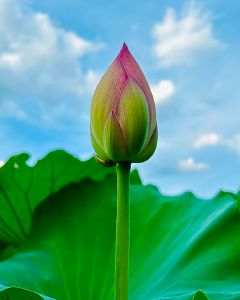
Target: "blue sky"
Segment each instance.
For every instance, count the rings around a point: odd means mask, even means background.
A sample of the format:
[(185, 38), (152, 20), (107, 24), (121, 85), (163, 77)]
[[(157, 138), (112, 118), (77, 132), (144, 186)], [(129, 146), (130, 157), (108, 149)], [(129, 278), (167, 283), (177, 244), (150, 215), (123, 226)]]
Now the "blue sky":
[(147, 162), (136, 165), (145, 183), (153, 183), (165, 194), (178, 194), (189, 189), (200, 197), (212, 197), (221, 189), (237, 192), (240, 185), (240, 85), (239, 81), (240, 47), (239, 16), (240, 2), (232, 0), (231, 5), (219, 0), (211, 1), (89, 1), (65, 0), (0, 0), (0, 161), (2, 165), (13, 154), (26, 152), (31, 154), (30, 165), (53, 149), (63, 149), (82, 159), (87, 159), (94, 154), (89, 135), (89, 113), (92, 96), (97, 83), (115, 58), (125, 42), (142, 69), (151, 87), (156, 104), (159, 133), (158, 147), (153, 157)]

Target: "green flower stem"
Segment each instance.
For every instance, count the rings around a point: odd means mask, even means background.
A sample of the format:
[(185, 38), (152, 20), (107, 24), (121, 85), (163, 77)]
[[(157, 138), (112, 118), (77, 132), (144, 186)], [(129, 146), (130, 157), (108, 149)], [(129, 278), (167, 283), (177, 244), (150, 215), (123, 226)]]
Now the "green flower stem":
[(128, 282), (129, 260), (130, 238), (130, 213), (129, 190), (129, 184), (130, 174), (131, 162), (121, 162), (116, 165), (117, 175), (117, 212), (116, 233), (115, 256), (115, 266), (114, 289), (114, 300), (128, 300)]

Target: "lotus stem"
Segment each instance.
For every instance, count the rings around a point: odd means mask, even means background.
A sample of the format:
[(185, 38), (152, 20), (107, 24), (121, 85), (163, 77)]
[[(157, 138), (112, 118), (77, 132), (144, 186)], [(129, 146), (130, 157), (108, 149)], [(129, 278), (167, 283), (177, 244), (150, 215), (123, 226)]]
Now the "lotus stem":
[(116, 233), (115, 256), (115, 266), (114, 289), (114, 300), (128, 300), (128, 285), (129, 261), (130, 239), (130, 216), (129, 185), (131, 162), (121, 162), (116, 164), (117, 176), (117, 210)]

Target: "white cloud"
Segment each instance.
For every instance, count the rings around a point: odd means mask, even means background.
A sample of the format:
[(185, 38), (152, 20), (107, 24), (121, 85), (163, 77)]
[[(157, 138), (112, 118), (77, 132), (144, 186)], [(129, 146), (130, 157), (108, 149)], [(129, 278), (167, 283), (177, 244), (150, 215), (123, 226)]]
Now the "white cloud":
[(2, 53), (0, 57), (0, 66), (7, 68), (13, 68), (11, 69), (15, 68), (20, 65), (21, 60), (20, 55), (16, 54)]
[(157, 148), (155, 152), (158, 153), (156, 152), (161, 152), (162, 149), (169, 149), (173, 147), (173, 145), (171, 141), (166, 139), (164, 139), (159, 136), (158, 139), (157, 144)]
[(94, 91), (102, 76), (102, 74), (100, 74), (97, 72), (90, 69), (86, 74), (85, 76), (84, 85), (84, 90), (89, 91), (91, 94)]
[(183, 171), (195, 171), (205, 169), (209, 166), (208, 165), (204, 163), (195, 163), (194, 159), (191, 157), (190, 156), (187, 160), (183, 160), (179, 162), (179, 164), (178, 168)]
[(151, 86), (151, 90), (153, 94), (154, 99), (156, 103), (165, 101), (173, 95), (175, 91), (175, 87), (171, 80), (162, 80), (156, 85)]
[(81, 113), (79, 117), (81, 118), (79, 119), (81, 119), (89, 123), (90, 123), (90, 114), (82, 113)]
[(183, 12), (181, 18), (177, 19), (176, 12), (171, 8), (168, 9), (162, 23), (155, 23), (152, 34), (156, 41), (156, 43), (153, 48), (154, 55), (159, 59), (159, 65), (162, 67), (168, 67), (176, 65), (190, 65), (200, 56), (213, 50), (223, 45), (214, 37), (211, 22), (211, 16), (208, 12), (204, 12), (200, 6), (198, 6), (193, 2), (191, 2), (187, 10)]
[(196, 148), (200, 148), (207, 145), (216, 145), (220, 140), (219, 136), (215, 133), (211, 133), (209, 134), (201, 135), (197, 141), (196, 139), (196, 142), (192, 145)]
[(237, 134), (235, 135), (231, 138), (225, 140), (225, 143), (230, 149), (236, 151), (240, 156), (240, 134)]
[(19, 108), (18, 104), (10, 100), (3, 99), (2, 103), (0, 100), (0, 116), (7, 116), (16, 117), (21, 119), (26, 117), (26, 116), (25, 112), (21, 109)]
[(4, 161), (0, 161), (0, 168), (6, 163)]
[(67, 100), (80, 99), (79, 94), (92, 92), (93, 86), (99, 76), (94, 70), (88, 70), (84, 73), (81, 66), (81, 58), (85, 55), (96, 52), (100, 49), (104, 47), (104, 43), (97, 43), (86, 40), (80, 37), (75, 33), (58, 27), (53, 23), (47, 14), (32, 11), (21, 8), (19, 0), (0, 0), (0, 81), (1, 97), (5, 98), (10, 96), (23, 99), (39, 99), (49, 105)]

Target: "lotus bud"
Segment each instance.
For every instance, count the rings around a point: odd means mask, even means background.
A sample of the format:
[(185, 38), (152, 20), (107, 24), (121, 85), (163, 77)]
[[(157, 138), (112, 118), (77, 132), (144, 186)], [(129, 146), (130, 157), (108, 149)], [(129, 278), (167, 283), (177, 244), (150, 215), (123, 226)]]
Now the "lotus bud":
[(138, 163), (148, 160), (153, 154), (157, 145), (158, 132), (156, 118), (156, 110), (154, 100), (151, 91), (143, 73), (139, 66), (124, 43), (123, 47), (118, 55), (102, 78), (97, 86), (92, 99), (90, 115), (90, 131), (92, 144), (97, 156), (95, 156), (99, 163), (108, 166), (114, 166), (116, 162), (127, 161)]

